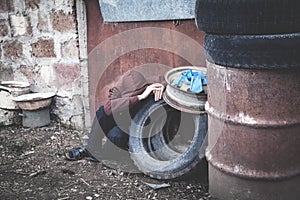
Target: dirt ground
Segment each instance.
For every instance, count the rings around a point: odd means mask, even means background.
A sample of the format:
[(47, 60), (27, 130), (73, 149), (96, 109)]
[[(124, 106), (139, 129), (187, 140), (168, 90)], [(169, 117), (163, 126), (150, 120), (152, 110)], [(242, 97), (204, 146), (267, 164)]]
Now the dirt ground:
[[(68, 148), (81, 146), (81, 137), (86, 133), (66, 128), (55, 122), (51, 122), (50, 126), (32, 129), (24, 128), (20, 125), (0, 127), (0, 150), (1, 154), (0, 167), (0, 199), (4, 200), (9, 199), (55, 199), (59, 200), (68, 199), (140, 199), (181, 199), (197, 200), (212, 199), (208, 193), (207, 178), (207, 172), (201, 167), (194, 172), (185, 177), (178, 180), (166, 181), (161, 181), (153, 179), (140, 173), (130, 173), (124, 172), (124, 164), (117, 164), (113, 167), (102, 162), (96, 162), (86, 159), (75, 162), (65, 160), (64, 153)], [(158, 186), (167, 186), (159, 189), (154, 189), (146, 183), (158, 184)]]

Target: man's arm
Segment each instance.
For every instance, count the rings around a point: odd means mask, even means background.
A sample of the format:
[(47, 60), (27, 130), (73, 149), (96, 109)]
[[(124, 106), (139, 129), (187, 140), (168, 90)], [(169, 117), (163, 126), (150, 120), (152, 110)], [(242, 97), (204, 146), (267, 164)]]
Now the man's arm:
[(139, 101), (137, 95), (127, 96), (122, 96), (120, 91), (116, 88), (115, 87), (111, 89), (110, 88), (109, 93), (108, 99), (106, 102), (104, 106), (104, 108), (106, 115), (110, 115), (114, 112), (117, 111), (121, 111), (132, 106), (137, 102)]
[(104, 107), (104, 108), (106, 115), (111, 115), (113, 112), (118, 111), (122, 111), (126, 109), (130, 108), (138, 102), (144, 100), (142, 99), (146, 99), (149, 95), (153, 93), (154, 95), (154, 100), (157, 101), (162, 98), (162, 94), (164, 90), (164, 85), (163, 85), (159, 83), (155, 83), (148, 86), (146, 86), (138, 90), (131, 94), (131, 96), (122, 96), (120, 91), (116, 88), (112, 88), (109, 92), (109, 97)]

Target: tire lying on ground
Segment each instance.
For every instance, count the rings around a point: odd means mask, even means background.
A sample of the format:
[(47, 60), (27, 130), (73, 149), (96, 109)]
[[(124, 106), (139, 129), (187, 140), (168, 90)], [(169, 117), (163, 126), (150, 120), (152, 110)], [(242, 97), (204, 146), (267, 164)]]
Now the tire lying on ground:
[(300, 4), (300, 0), (220, 0), (216, 1), (208, 0), (196, 0), (195, 15), (197, 27), (207, 33), (220, 34), (273, 34), (294, 33), (300, 31), (300, 11), (299, 13)]
[(137, 113), (130, 128), (130, 137), (129, 141), (130, 153), (132, 159), (139, 170), (153, 178), (160, 179), (173, 179), (188, 173), (191, 170), (200, 162), (199, 156), (199, 151), (207, 132), (207, 114), (191, 114), (178, 111), (168, 105), (162, 100), (155, 102), (151, 100)]
[(300, 68), (300, 58), (299, 54), (300, 50), (300, 33), (295, 34), (261, 35), (217, 35), (207, 34), (204, 40), (204, 44), (206, 59), (212, 63), (230, 67), (253, 68), (263, 69), (288, 68)]

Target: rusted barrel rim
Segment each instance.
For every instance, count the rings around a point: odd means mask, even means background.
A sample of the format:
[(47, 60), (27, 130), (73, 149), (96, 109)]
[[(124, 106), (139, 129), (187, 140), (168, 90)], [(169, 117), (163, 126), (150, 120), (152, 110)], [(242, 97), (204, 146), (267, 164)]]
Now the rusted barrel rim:
[(206, 102), (205, 107), (205, 109), (209, 115), (222, 121), (228, 123), (232, 124), (236, 124), (257, 128), (270, 128), (287, 127), (299, 125), (300, 123), (299, 121), (293, 119), (277, 121), (275, 120), (263, 120), (261, 119), (257, 120), (253, 118), (250, 116), (245, 115), (242, 113), (237, 114), (239, 115), (232, 115), (226, 114), (219, 112), (210, 105), (209, 102)]
[(282, 180), (287, 179), (300, 175), (300, 170), (298, 169), (294, 169), (286, 170), (282, 173), (278, 172), (268, 172), (259, 170), (259, 169), (255, 170), (247, 168), (247, 166), (237, 165), (233, 166), (227, 165), (223, 163), (217, 162), (217, 160), (213, 159), (213, 157), (210, 152), (209, 147), (208, 147), (205, 154), (207, 160), (210, 164), (212, 166), (216, 169), (232, 175), (237, 176), (244, 178), (251, 179), (274, 180)]

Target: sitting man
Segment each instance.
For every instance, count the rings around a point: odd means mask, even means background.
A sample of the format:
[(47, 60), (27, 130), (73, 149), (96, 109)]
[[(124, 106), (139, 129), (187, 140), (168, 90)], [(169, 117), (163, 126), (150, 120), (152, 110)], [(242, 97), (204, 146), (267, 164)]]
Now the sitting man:
[[(155, 101), (161, 99), (165, 83), (164, 78), (161, 76), (146, 78), (138, 71), (133, 70), (125, 73), (116, 84), (113, 88), (109, 90), (109, 95), (105, 105), (100, 107), (96, 112), (96, 116), (93, 122), (92, 128), (89, 134), (89, 137), (87, 142), (87, 146), (69, 150), (65, 155), (67, 160), (79, 160), (85, 157), (92, 157), (97, 160), (99, 160), (104, 157), (111, 157), (118, 153), (121, 149), (128, 151), (129, 130), (130, 124), (132, 119), (139, 110), (147, 101), (148, 97), (153, 96)], [(102, 140), (106, 135), (107, 139), (102, 147)]]

